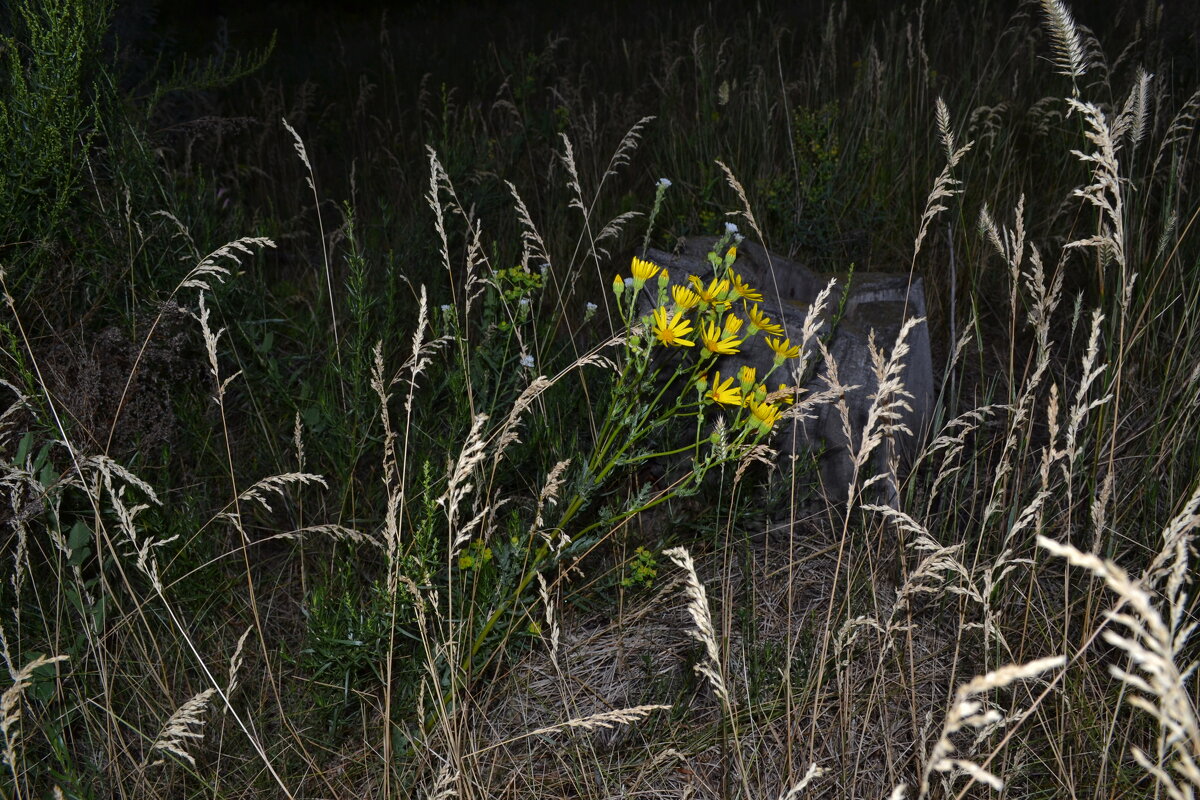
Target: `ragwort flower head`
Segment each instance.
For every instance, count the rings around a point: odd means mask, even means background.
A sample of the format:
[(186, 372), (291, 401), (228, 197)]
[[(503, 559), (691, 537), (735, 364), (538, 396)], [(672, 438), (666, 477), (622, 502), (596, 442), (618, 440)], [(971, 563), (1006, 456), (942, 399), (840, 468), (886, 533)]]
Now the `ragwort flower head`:
[(746, 393), (754, 385), (756, 377), (756, 368), (748, 365), (744, 365), (739, 369), (738, 376), (741, 386), (741, 392)]
[(709, 352), (719, 355), (731, 355), (739, 352), (738, 347), (745, 340), (736, 339), (734, 335), (727, 335), (722, 328), (718, 328), (714, 322), (709, 322), (701, 332), (701, 338), (705, 347)]
[(771, 321), (769, 317), (762, 313), (757, 304), (747, 310), (749, 318), (750, 325), (748, 332), (751, 336), (760, 330), (766, 333), (776, 336), (782, 336), (784, 332), (783, 328), (778, 324)]
[(672, 295), (675, 305), (675, 310), (680, 311), (686, 311), (691, 309), (700, 303), (700, 296), (685, 286), (678, 285), (672, 287)]
[(666, 346), (694, 346), (694, 342), (683, 337), (690, 335), (693, 331), (691, 322), (682, 318), (682, 312), (677, 311), (669, 321), (666, 308), (661, 306), (653, 311), (653, 321), (652, 330), (657, 339)]
[(766, 338), (767, 345), (775, 352), (775, 361), (777, 365), (787, 358), (797, 358), (800, 354), (800, 347), (791, 345), (790, 339)]
[(719, 371), (714, 374), (712, 387), (705, 396), (715, 402), (726, 405), (740, 406), (743, 402), (740, 389), (734, 386), (734, 377), (730, 376), (722, 382)]
[(749, 301), (759, 302), (763, 300), (762, 294), (754, 290), (744, 282), (741, 276), (734, 273), (732, 276), (732, 292), (744, 298)]
[(631, 269), (633, 277), (635, 291), (639, 291), (644, 286), (645, 282), (656, 276), (660, 269), (658, 266), (635, 256), (632, 260)]
[(747, 404), (751, 412), (746, 422), (761, 435), (768, 433), (779, 419), (782, 413), (775, 404), (750, 400)]
[(702, 282), (697, 276), (691, 275), (689, 281), (705, 307), (713, 306), (720, 310), (731, 306), (728, 297), (730, 290), (729, 280), (714, 278), (706, 288)]

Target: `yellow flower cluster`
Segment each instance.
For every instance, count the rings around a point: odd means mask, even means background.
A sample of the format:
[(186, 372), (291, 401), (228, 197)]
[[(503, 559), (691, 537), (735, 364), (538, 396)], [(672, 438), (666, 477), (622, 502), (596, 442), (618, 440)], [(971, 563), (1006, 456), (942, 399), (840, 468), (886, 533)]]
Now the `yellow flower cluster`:
[[(768, 433), (782, 415), (782, 411), (777, 403), (767, 401), (768, 392), (765, 384), (756, 383), (756, 371), (754, 367), (744, 366), (739, 369), (737, 379), (740, 385), (734, 386), (735, 377), (729, 377), (722, 381), (719, 370), (716, 372), (711, 389), (706, 393), (706, 398), (719, 404), (746, 408), (750, 412), (745, 421), (760, 434)], [(784, 384), (780, 384), (780, 393), (788, 390)]]
[[(784, 338), (784, 328), (769, 318), (758, 304), (764, 297), (732, 269), (732, 258), (726, 258), (715, 276), (708, 283), (693, 275), (688, 276), (686, 284), (671, 285), (666, 269), (635, 256), (631, 264), (631, 278), (628, 283), (619, 274), (612, 283), (618, 298), (631, 284), (635, 297), (652, 278), (658, 277), (659, 303), (648, 320), (654, 339), (663, 346), (694, 348), (699, 340), (700, 360), (718, 356), (736, 355), (747, 339), (760, 332), (770, 335), (765, 341), (775, 354), (773, 370), (786, 360), (799, 357), (801, 348)], [(706, 401), (747, 409), (744, 422), (760, 434), (768, 433), (782, 414), (779, 402), (768, 402), (766, 384), (757, 382), (754, 368), (742, 367), (736, 377), (730, 376), (724, 379), (716, 372), (710, 385), (706, 374), (697, 381), (697, 387)], [(735, 312), (735, 304), (740, 302), (741, 315)], [(787, 390), (781, 383), (780, 392)]]

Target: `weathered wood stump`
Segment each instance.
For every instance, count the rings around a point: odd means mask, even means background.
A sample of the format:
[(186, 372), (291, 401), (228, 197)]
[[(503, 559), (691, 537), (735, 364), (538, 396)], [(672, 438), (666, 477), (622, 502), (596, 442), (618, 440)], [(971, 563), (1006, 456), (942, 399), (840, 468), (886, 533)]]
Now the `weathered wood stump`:
[[(798, 345), (803, 324), (810, 307), (832, 277), (836, 279), (836, 286), (823, 310), (821, 335), (835, 364), (841, 385), (858, 387), (845, 393), (853, 441), (847, 441), (841, 416), (835, 404), (821, 404), (810, 418), (776, 426), (772, 444), (778, 449), (781, 466), (789, 470), (793, 456), (820, 453), (820, 485), (829, 499), (846, 500), (853, 475), (852, 452), (860, 446), (863, 429), (878, 386), (868, 345), (873, 330), (876, 345), (889, 354), (906, 319), (926, 317), (925, 297), (921, 278), (890, 274), (854, 272), (846, 297), (847, 274), (819, 275), (800, 264), (772, 253), (746, 240), (738, 246), (734, 270), (763, 295), (761, 310), (784, 327), (785, 335)], [(899, 419), (914, 435), (898, 434), (875, 451), (876, 458), (859, 473), (860, 482), (883, 470), (883, 459), (894, 453), (903, 472), (930, 418), (935, 390), (928, 327), (921, 321), (907, 335), (909, 350), (901, 374), (911, 408)], [(716, 236), (688, 238), (674, 254), (650, 248), (645, 258), (667, 270), (673, 283), (685, 283), (691, 274), (708, 282), (714, 272), (706, 256), (717, 242)], [(774, 355), (761, 335), (748, 339), (738, 355), (723, 357), (717, 364), (723, 375), (736, 373), (738, 365), (754, 366), (761, 377), (771, 368)], [(812, 343), (809, 362), (816, 365), (809, 375), (789, 375), (777, 370), (770, 381), (798, 385), (813, 393), (828, 389), (828, 367)], [(840, 309), (841, 315), (834, 327), (831, 322)]]

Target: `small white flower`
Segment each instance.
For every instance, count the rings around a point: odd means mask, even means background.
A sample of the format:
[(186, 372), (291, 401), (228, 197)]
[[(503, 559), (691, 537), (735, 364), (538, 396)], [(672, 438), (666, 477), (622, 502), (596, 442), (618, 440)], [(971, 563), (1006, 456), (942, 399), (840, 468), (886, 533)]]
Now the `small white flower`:
[(727, 235), (732, 234), (738, 234), (738, 226), (731, 222), (725, 222), (725, 231)]
[(627, 289), (633, 289), (634, 281), (632, 277), (626, 277), (624, 280), (624, 284)]
[(673, 183), (667, 178), (664, 177), (659, 179), (657, 185), (664, 189), (669, 188)]
[(546, 277), (550, 268), (550, 264), (544, 262), (539, 267), (541, 275), (544, 279)]
[(531, 355), (525, 354), (520, 357), (520, 365), (527, 369), (532, 369), (534, 366), (534, 359)]
[(442, 304), (440, 307), (441, 312), (444, 314), (449, 314), (451, 310), (451, 306), (448, 304)]
[(519, 301), (520, 306), (524, 308), (528, 308), (530, 302), (528, 297), (521, 297)]
[(586, 302), (586, 312), (588, 316), (595, 314), (598, 308), (597, 304), (590, 302)]

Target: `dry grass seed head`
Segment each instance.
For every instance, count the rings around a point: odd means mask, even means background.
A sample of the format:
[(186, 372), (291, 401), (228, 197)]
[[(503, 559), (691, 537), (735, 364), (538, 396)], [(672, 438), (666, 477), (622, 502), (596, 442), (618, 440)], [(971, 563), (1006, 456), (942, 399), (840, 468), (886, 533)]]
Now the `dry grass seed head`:
[(1058, 74), (1071, 77), (1076, 95), (1079, 91), (1076, 83), (1086, 72), (1089, 67), (1084, 44), (1070, 11), (1062, 0), (1042, 0), (1042, 8), (1046, 15), (1054, 52), (1054, 61)]
[(692, 637), (704, 647), (706, 657), (697, 662), (695, 669), (697, 673), (707, 678), (715, 693), (723, 702), (728, 709), (730, 705), (730, 697), (722, 674), (719, 649), (704, 586), (698, 577), (691, 555), (685, 548), (677, 547), (662, 552), (685, 571), (685, 593), (689, 599), (688, 612), (695, 626), (694, 630), (690, 631)]
[[(1125, 653), (1137, 670), (1137, 674), (1113, 664), (1108, 671), (1130, 689), (1127, 702), (1151, 715), (1160, 725), (1158, 756), (1154, 759), (1135, 746), (1130, 750), (1135, 760), (1153, 776), (1172, 798), (1190, 798), (1200, 786), (1200, 726), (1187, 684), (1195, 673), (1194, 664), (1182, 667), (1177, 663), (1197, 623), (1183, 624), (1188, 603), (1184, 589), (1192, 533), (1200, 523), (1200, 486), (1184, 508), (1164, 530), (1164, 546), (1145, 577), (1149, 581), (1167, 574), (1167, 620), (1153, 604), (1150, 591), (1132, 579), (1117, 564), (1044, 537), (1038, 537), (1039, 546), (1102, 579), (1133, 613), (1125, 613), (1118, 607), (1106, 613), (1108, 620), (1122, 627), (1125, 634), (1106, 629), (1102, 638)], [(1168, 767), (1180, 774), (1191, 786), (1180, 786)], [(1165, 764), (1169, 753), (1174, 760)]]
[(4, 760), (16, 774), (17, 770), (17, 747), (20, 737), (19, 723), (22, 715), (21, 702), (25, 691), (32, 683), (35, 670), (47, 665), (67, 661), (68, 657), (63, 655), (51, 657), (41, 656), (31, 661), (19, 670), (14, 668), (2, 630), (0, 628), (0, 641), (3, 645), (3, 653), (13, 684), (0, 695), (0, 733), (4, 738)]
[[(211, 698), (217, 692), (212, 687), (195, 695), (183, 704), (167, 721), (150, 748), (150, 754), (161, 753), (174, 755), (195, 767), (195, 758), (185, 749), (189, 740), (198, 741), (203, 739), (204, 714)], [(152, 767), (163, 764), (165, 759), (160, 758), (147, 764)]]
[(919, 798), (928, 796), (930, 780), (934, 772), (945, 772), (960, 769), (974, 781), (986, 783), (997, 791), (1003, 787), (1003, 782), (996, 776), (968, 760), (949, 758), (956, 749), (951, 737), (965, 728), (979, 729), (1001, 722), (1004, 718), (1000, 712), (975, 698), (994, 689), (1005, 687), (1017, 681), (1032, 678), (1063, 665), (1066, 659), (1059, 655), (1021, 664), (1011, 664), (981, 676), (977, 676), (957, 689), (938, 740), (928, 756), (922, 776)]

